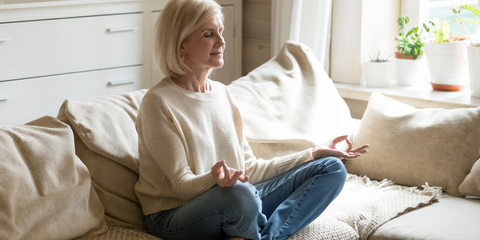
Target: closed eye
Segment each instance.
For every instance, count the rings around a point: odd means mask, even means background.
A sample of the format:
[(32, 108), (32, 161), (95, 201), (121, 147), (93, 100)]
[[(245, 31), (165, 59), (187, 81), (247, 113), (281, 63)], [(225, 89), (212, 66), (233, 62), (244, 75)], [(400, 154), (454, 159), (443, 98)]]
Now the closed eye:
[[(213, 29), (208, 29), (211, 31), (205, 32), (204, 37), (209, 38), (213, 37), (214, 33), (212, 32), (215, 32), (211, 30)], [(223, 36), (224, 30), (222, 29), (224, 28), (220, 29), (219, 34), (221, 36)]]

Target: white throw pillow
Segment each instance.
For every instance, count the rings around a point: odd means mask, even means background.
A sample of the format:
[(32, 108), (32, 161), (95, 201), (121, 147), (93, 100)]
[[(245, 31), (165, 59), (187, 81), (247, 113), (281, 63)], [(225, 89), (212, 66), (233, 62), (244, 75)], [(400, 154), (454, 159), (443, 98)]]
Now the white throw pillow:
[(346, 165), (348, 172), (359, 175), (365, 175), (373, 179), (381, 180), (385, 178), (394, 180), (397, 184), (420, 187), (427, 182), (432, 186), (439, 186), (452, 195), (461, 196), (458, 188), (467, 175), (477, 159), (477, 155), (480, 148), (480, 108), (446, 109), (433, 108), (427, 109), (417, 109), (377, 93), (373, 93), (369, 102), (354, 142), (355, 147), (370, 143), (369, 153), (357, 159), (348, 161)]
[(332, 81), (327, 74), (311, 49), (300, 42), (288, 41), (275, 57), (252, 71), (247, 75), (232, 82), (228, 87), (238, 102), (241, 110), (245, 128), (245, 134), (255, 156), (268, 159), (282, 155), (286, 155), (312, 147), (331, 140), (340, 135), (352, 135), (353, 124), (349, 109), (344, 100), (338, 93)]

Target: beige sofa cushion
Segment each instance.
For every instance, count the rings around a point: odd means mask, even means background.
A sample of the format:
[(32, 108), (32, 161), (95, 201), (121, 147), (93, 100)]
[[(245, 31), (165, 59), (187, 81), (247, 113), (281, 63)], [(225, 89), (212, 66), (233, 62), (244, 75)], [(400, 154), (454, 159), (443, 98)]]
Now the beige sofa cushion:
[(52, 117), (44, 117), (23, 125), (14, 125), (0, 126), (0, 177), (1, 181), (0, 194), (0, 239), (69, 239), (81, 237), (92, 237), (105, 232), (107, 228), (104, 218), (104, 209), (91, 185), (90, 175), (86, 167), (75, 155), (73, 134), (69, 126)]
[(470, 172), (465, 179), (461, 184), (459, 187), (459, 190), (461, 194), (466, 195), (480, 196), (480, 159), (476, 161)]
[[(311, 49), (299, 42), (287, 41), (276, 56), (252, 71), (247, 75), (232, 82), (228, 87), (230, 91), (238, 102), (244, 122), (244, 131), (255, 156), (268, 159), (297, 152), (331, 140), (336, 137), (343, 134), (352, 135), (352, 120), (349, 109), (344, 100), (338, 93), (332, 81), (327, 74)], [(345, 149), (346, 145), (343, 143), (338, 146)]]
[(353, 145), (370, 144), (369, 153), (346, 163), (347, 169), (350, 173), (367, 176), (373, 179), (382, 179), (387, 178), (401, 185), (415, 186), (419, 187), (428, 182), (430, 186), (441, 186), (444, 191), (457, 196), (461, 195), (458, 188), (469, 172), (477, 158), (480, 145), (480, 108), (445, 110), (447, 109), (417, 109), (384, 96), (375, 92), (371, 97)]
[(140, 204), (133, 190), (138, 178), (138, 174), (126, 167), (87, 148), (75, 132), (75, 147), (77, 156), (83, 161), (91, 173), (92, 179), (92, 184), (97, 194), (105, 209), (105, 220), (109, 226), (115, 226), (124, 228), (143, 229), (147, 229), (143, 223), (144, 219)]
[(76, 136), (75, 142), (76, 152), (80, 159), (85, 163), (91, 174), (94, 187), (105, 209), (105, 218), (109, 226), (145, 229), (144, 218), (139, 201), (134, 191), (134, 187), (138, 179), (138, 138), (135, 126), (135, 122), (140, 104), (146, 90), (137, 91), (108, 96), (104, 96), (75, 101), (66, 100), (59, 111), (58, 118), (72, 126)]
[(369, 240), (398, 240), (409, 239), (414, 240), (418, 239), (427, 240), (452, 239), (473, 240), (479, 239), (480, 233), (480, 229), (478, 225), (480, 221), (480, 199), (470, 199), (455, 197), (451, 195), (445, 198), (441, 198), (438, 202), (423, 208), (413, 211), (407, 213), (387, 222), (370, 235)]

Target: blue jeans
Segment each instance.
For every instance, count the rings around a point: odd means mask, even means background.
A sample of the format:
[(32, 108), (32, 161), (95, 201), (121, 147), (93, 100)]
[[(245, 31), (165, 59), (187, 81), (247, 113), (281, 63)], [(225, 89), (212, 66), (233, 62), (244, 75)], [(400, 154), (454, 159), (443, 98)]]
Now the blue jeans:
[(212, 188), (183, 206), (149, 215), (145, 217), (148, 232), (165, 240), (203, 239), (213, 240), (218, 239), (227, 239), (231, 236), (239, 236), (247, 239), (278, 240), (288, 238), (317, 218), (338, 195), (345, 184), (347, 172), (343, 164), (338, 158), (328, 157), (309, 162), (291, 171), (277, 177), (255, 185), (238, 182), (231, 187), (227, 188), (216, 186)]

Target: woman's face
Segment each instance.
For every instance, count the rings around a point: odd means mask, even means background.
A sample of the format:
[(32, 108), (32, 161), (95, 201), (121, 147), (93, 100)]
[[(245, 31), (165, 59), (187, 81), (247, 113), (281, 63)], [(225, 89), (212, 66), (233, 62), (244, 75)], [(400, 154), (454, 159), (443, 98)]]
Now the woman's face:
[(198, 28), (185, 39), (181, 46), (181, 54), (185, 56), (185, 63), (193, 72), (203, 71), (222, 67), (224, 63), (223, 58), (223, 54), (225, 47), (225, 42), (222, 33), (223, 35), (224, 26), (220, 15), (216, 15)]

